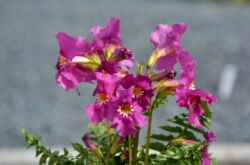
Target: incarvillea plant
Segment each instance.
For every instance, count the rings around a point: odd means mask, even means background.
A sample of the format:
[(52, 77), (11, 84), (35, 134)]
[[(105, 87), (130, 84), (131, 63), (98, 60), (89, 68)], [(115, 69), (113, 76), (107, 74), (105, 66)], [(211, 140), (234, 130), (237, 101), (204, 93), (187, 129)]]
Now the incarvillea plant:
[[(36, 155), (40, 160), (39, 164), (78, 165), (106, 165), (125, 164), (134, 165), (149, 164), (156, 165), (160, 164), (179, 165), (208, 165), (216, 163), (212, 158), (208, 150), (210, 144), (215, 141), (216, 135), (210, 129), (212, 114), (209, 107), (210, 104), (215, 102), (216, 98), (211, 94), (203, 90), (196, 87), (195, 80), (196, 60), (181, 45), (181, 38), (188, 27), (182, 23), (178, 23), (171, 25), (163, 24), (159, 24), (150, 36), (150, 40), (153, 44), (154, 48), (146, 63), (136, 63), (132, 51), (125, 47), (120, 36), (120, 20), (115, 18), (110, 18), (106, 26), (96, 26), (90, 29), (93, 36), (92, 42), (83, 37), (73, 37), (63, 32), (59, 32), (56, 37), (59, 44), (60, 50), (59, 57), (56, 66), (56, 81), (63, 89), (67, 91), (75, 89), (79, 92), (77, 85), (81, 83), (90, 83), (97, 86), (92, 94), (96, 100), (85, 108), (86, 114), (90, 122), (90, 132), (84, 134), (82, 138), (83, 144), (76, 143), (72, 143), (73, 148), (78, 154), (71, 154), (65, 148), (62, 153), (48, 149), (41, 145), (40, 138), (33, 135), (25, 130), (22, 130), (28, 145), (36, 147)], [(166, 124), (158, 127), (164, 132), (160, 134), (152, 134), (151, 129), (153, 118), (153, 114), (157, 108), (166, 103), (170, 96), (175, 97), (177, 106), (185, 109), (182, 114), (177, 115), (172, 118), (167, 119)], [(147, 131), (146, 137), (144, 142), (139, 142), (140, 129), (145, 126)], [(130, 69), (135, 66), (135, 74)]]

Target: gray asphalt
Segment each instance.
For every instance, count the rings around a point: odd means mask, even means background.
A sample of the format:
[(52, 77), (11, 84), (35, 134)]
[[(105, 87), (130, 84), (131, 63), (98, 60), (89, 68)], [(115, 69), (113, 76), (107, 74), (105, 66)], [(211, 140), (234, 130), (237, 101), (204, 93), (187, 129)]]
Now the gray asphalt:
[[(20, 128), (25, 128), (44, 137), (45, 144), (52, 145), (67, 145), (72, 141), (80, 141), (81, 136), (87, 129), (88, 120), (85, 115), (84, 107), (93, 100), (91, 93), (93, 86), (85, 85), (80, 86), (82, 96), (78, 96), (75, 91), (65, 92), (59, 88), (54, 80), (54, 65), (57, 59), (58, 48), (55, 36), (57, 32), (64, 31), (72, 35), (84, 35), (90, 37), (89, 29), (96, 24), (106, 25), (106, 19), (112, 16), (120, 17), (122, 24), (122, 34), (125, 44), (134, 51), (137, 59), (142, 61), (146, 59), (152, 49), (148, 36), (158, 23), (164, 23), (185, 22), (190, 27), (183, 40), (184, 47), (192, 53), (198, 60), (197, 82), (198, 86), (216, 94), (219, 80), (222, 70), (226, 64), (236, 64), (240, 70), (232, 96), (228, 101), (220, 101), (212, 108), (214, 112), (214, 119), (213, 130), (218, 133), (218, 142), (250, 142), (250, 133), (249, 129), (250, 123), (250, 104), (249, 100), (250, 80), (249, 74), (250, 50), (250, 5), (243, 5), (200, 3), (191, 3), (160, 1), (104, 0), (81, 1), (57, 0), (52, 1), (46, 0), (41, 1), (29, 0), (0, 0), (0, 6), (0, 137), (0, 146), (25, 146), (24, 142), (20, 132)], [(164, 119), (177, 112), (173, 98), (169, 104), (155, 113), (153, 131), (157, 132), (157, 124), (164, 124)]]

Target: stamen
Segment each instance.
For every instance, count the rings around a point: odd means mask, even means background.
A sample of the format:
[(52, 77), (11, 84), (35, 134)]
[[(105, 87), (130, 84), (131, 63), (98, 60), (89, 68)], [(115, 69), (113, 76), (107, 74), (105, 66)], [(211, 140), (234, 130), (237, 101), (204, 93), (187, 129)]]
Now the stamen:
[(99, 93), (97, 97), (98, 102), (102, 103), (103, 104), (107, 102), (108, 98), (108, 96), (104, 93)]
[(195, 89), (195, 85), (194, 81), (192, 82), (191, 83), (189, 89), (194, 90)]
[(60, 55), (59, 58), (59, 62), (60, 66), (63, 66), (67, 64), (67, 60), (64, 56)]
[(133, 96), (131, 97), (139, 97), (143, 95), (144, 91), (139, 87), (135, 87), (133, 91)]
[(121, 115), (124, 117), (129, 117), (127, 116), (135, 110), (133, 109), (132, 105), (126, 104), (121, 104), (123, 105), (119, 106), (118, 110), (117, 110), (120, 114)]

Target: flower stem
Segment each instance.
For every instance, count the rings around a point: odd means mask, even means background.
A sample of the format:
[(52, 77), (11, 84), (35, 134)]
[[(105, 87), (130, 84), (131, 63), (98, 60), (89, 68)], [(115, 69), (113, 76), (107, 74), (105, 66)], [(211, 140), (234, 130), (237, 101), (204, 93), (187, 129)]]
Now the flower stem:
[(112, 131), (110, 127), (110, 122), (107, 122), (107, 126), (108, 140), (109, 145), (110, 147), (112, 143), (111, 136), (111, 131)]
[(134, 144), (133, 149), (133, 164), (136, 164), (137, 156), (138, 149), (139, 139), (139, 135), (140, 129), (141, 128), (137, 127), (137, 132), (135, 136)]
[(131, 136), (128, 136), (129, 146), (129, 165), (132, 165), (132, 143)]
[(148, 165), (149, 153), (150, 139), (151, 133), (152, 117), (153, 111), (153, 107), (154, 101), (153, 104), (152, 103), (149, 109), (148, 124), (147, 130), (146, 141), (146, 149), (145, 160), (144, 165)]

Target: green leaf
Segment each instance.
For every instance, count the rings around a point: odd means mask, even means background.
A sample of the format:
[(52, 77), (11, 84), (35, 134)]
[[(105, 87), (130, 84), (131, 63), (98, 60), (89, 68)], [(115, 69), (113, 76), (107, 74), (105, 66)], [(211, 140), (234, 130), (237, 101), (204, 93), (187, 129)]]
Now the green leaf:
[(168, 94), (166, 90), (164, 89), (166, 88), (162, 89), (158, 92), (157, 93), (155, 97), (154, 104), (153, 103), (154, 108), (153, 106), (154, 109), (160, 108), (158, 107), (162, 104), (165, 104), (168, 100)]
[(204, 133), (205, 135), (205, 131), (203, 130), (201, 130), (193, 126), (188, 123), (185, 122), (187, 117), (187, 116), (186, 114), (183, 114), (176, 116), (174, 118), (166, 120), (173, 123), (174, 123), (180, 126), (182, 126), (187, 129), (187, 128), (192, 130), (203, 135)]
[(82, 154), (86, 153), (85, 152), (85, 150), (81, 144), (77, 143), (71, 143), (71, 144), (73, 148), (73, 149)]
[(169, 136), (162, 134), (154, 134), (150, 137), (157, 140), (166, 141), (170, 141), (175, 137), (173, 135), (169, 135)]
[(51, 157), (48, 163), (48, 165), (52, 165), (56, 163), (57, 162), (57, 158), (58, 157), (54, 156), (52, 157)]
[(205, 127), (209, 129), (211, 126), (211, 119), (209, 118), (204, 117), (206, 116), (202, 116), (200, 119), (201, 124)]
[(209, 105), (207, 101), (204, 101), (201, 105), (201, 106), (204, 111), (204, 116), (205, 116), (211, 119), (212, 117), (212, 112), (209, 107)]
[(166, 147), (163, 143), (157, 142), (153, 142), (151, 143), (150, 144), (150, 148), (157, 151), (163, 151), (167, 148)]
[(48, 156), (45, 152), (40, 158), (39, 163), (39, 165), (41, 165), (46, 164), (46, 163)]
[(180, 133), (184, 130), (180, 127), (176, 126), (175, 127), (173, 126), (160, 126), (159, 128), (166, 131), (174, 133)]

